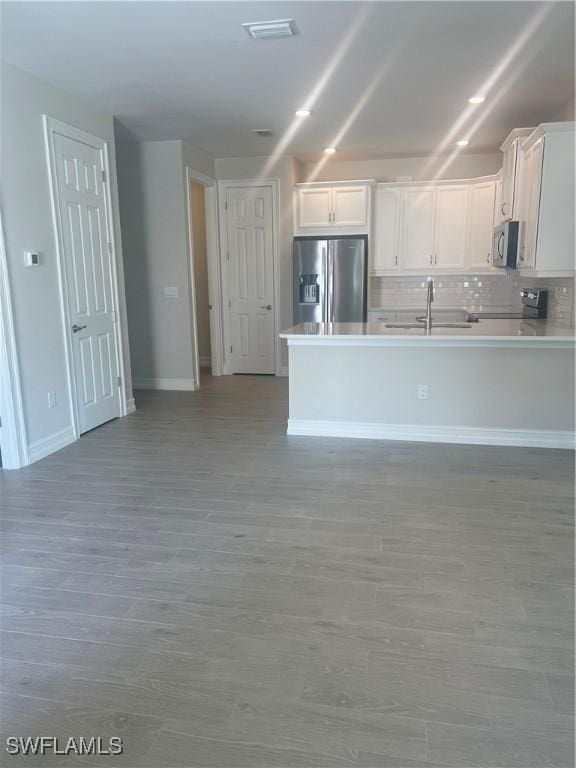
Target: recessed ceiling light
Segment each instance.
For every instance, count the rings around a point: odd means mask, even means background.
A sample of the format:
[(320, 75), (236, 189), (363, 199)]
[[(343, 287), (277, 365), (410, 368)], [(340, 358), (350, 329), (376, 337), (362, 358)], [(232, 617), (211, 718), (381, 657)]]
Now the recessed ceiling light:
[(250, 36), (254, 39), (267, 39), (294, 36), (298, 31), (295, 23), (293, 19), (282, 19), (270, 21), (242, 23), (242, 25)]
[(324, 153), (327, 154), (333, 154), (336, 152), (336, 148), (332, 147), (328, 147), (324, 149)]
[(295, 115), (298, 117), (307, 117), (311, 115), (311, 111), (307, 109), (303, 108), (304, 109), (300, 109), (296, 110)]
[(456, 142), (458, 146), (465, 147), (463, 146), (467, 146), (470, 143), (469, 140), (465, 139), (464, 139)]
[(472, 104), (480, 104), (484, 102), (485, 100), (485, 96), (478, 95), (476, 96), (470, 97), (468, 101)]

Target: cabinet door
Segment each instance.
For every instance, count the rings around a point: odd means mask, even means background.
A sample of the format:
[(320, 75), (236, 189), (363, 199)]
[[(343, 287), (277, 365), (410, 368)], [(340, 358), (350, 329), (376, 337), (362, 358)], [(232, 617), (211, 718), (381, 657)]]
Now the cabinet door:
[(373, 263), (372, 267), (374, 271), (389, 271), (398, 269), (398, 261), (401, 189), (395, 188), (390, 188), (378, 186), (376, 190), (375, 214), (375, 233), (373, 253)]
[(492, 266), (491, 250), (494, 225), (495, 197), (496, 182), (488, 182), (472, 185), (470, 192), (470, 219), (468, 245), (468, 266), (473, 269), (486, 269)]
[(403, 218), (401, 232), (401, 243), (400, 254), (401, 268), (405, 270), (430, 268), (433, 264), (434, 242), (435, 187), (426, 186), (405, 188), (403, 195)]
[(468, 220), (468, 185), (452, 185), (448, 186), (439, 186), (437, 190), (436, 213), (436, 235), (434, 255), (434, 266), (442, 268), (464, 267), (466, 259)]
[(502, 180), (502, 189), (500, 205), (500, 215), (502, 221), (512, 219), (514, 210), (515, 181), (518, 147), (518, 140), (516, 138), (504, 153), (503, 159)]
[(494, 215), (494, 225), (495, 227), (504, 221), (504, 217), (501, 212), (502, 200), (502, 179), (501, 177), (496, 180), (495, 185), (495, 192)]
[(357, 186), (344, 186), (332, 188), (332, 222), (334, 226), (341, 227), (365, 227), (367, 222), (367, 199), (368, 187), (359, 185)]
[(544, 138), (539, 138), (522, 156), (522, 194), (519, 212), (520, 220), (520, 245), (518, 257), (518, 268), (534, 268), (536, 260), (536, 249), (538, 226)]
[(299, 228), (311, 228), (328, 227), (332, 226), (331, 220), (332, 202), (331, 188), (325, 187), (320, 188), (297, 188), (297, 219)]

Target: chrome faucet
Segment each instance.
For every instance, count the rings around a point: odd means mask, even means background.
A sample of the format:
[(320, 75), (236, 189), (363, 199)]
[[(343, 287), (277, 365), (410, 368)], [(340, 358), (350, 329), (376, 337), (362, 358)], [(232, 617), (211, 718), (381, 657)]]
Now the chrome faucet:
[(425, 322), (425, 327), (428, 334), (432, 328), (432, 313), (431, 306), (434, 299), (434, 290), (433, 279), (429, 279), (427, 289), (427, 300)]

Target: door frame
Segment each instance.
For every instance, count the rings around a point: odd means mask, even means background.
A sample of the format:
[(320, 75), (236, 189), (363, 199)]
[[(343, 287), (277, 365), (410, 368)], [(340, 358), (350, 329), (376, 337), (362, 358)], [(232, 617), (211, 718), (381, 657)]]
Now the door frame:
[(223, 348), (221, 314), (221, 280), (218, 254), (219, 248), (217, 188), (215, 179), (197, 171), (187, 165), (185, 169), (185, 185), (189, 264), (190, 272), (191, 319), (194, 348), (194, 390), (200, 386), (200, 368), (197, 327), (197, 310), (194, 268), (194, 249), (192, 215), (190, 203), (190, 184), (194, 182), (204, 186), (206, 242), (208, 278), (210, 337), (211, 367), (213, 376), (222, 376), (222, 352)]
[(227, 189), (249, 187), (270, 187), (272, 194), (272, 236), (273, 258), (274, 332), (274, 371), (276, 376), (282, 375), (281, 364), (281, 344), (278, 335), (281, 321), (280, 308), (280, 292), (279, 277), (280, 273), (279, 252), (281, 218), (280, 213), (280, 178), (275, 178), (262, 179), (218, 180), (218, 189), (220, 236), (221, 247), (220, 252), (220, 268), (222, 279), (222, 299), (221, 312), (223, 331), (223, 374), (228, 375), (233, 375), (230, 362), (230, 356), (226, 353), (231, 344), (230, 286), (229, 288), (228, 235), (226, 201)]
[(0, 447), (3, 469), (18, 469), (30, 464), (26, 431), (17, 347), (14, 326), (13, 311), (3, 228), (2, 214), (0, 210), (0, 337), (5, 342), (0, 344), (0, 380), (1, 384), (0, 403), (1, 424), (0, 429)]
[(58, 188), (55, 143), (56, 134), (101, 150), (103, 158), (105, 178), (103, 182), (105, 211), (108, 240), (110, 244), (110, 270), (112, 286), (113, 309), (115, 313), (114, 331), (116, 342), (116, 356), (117, 374), (120, 378), (119, 395), (119, 418), (128, 414), (128, 407), (126, 396), (126, 381), (123, 352), (123, 339), (124, 335), (119, 301), (117, 252), (110, 182), (111, 178), (108, 141), (44, 114), (43, 119), (45, 144), (48, 170), (52, 217), (56, 248), (56, 259), (59, 285), (61, 317), (64, 341), (67, 379), (71, 419), (75, 440), (79, 439), (80, 435), (78, 405), (72, 341), (69, 331), (70, 325), (70, 312), (68, 286), (66, 275), (63, 231), (60, 210), (60, 201)]

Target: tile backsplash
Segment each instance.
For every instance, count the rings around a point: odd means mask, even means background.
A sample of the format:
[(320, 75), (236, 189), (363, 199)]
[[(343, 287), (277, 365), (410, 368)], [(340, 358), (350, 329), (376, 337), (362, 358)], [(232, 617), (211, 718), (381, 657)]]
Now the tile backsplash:
[[(501, 309), (509, 308), (513, 311), (521, 311), (521, 290), (529, 288), (548, 289), (548, 318), (558, 323), (574, 327), (574, 278), (545, 278), (533, 279), (523, 277), (517, 273), (508, 272), (503, 275), (458, 275), (435, 275), (434, 280), (435, 292), (434, 299), (438, 307), (464, 307), (470, 310), (477, 310), (495, 308)], [(370, 285), (370, 306), (390, 308), (407, 307), (424, 307), (426, 302), (426, 277), (372, 277)]]

